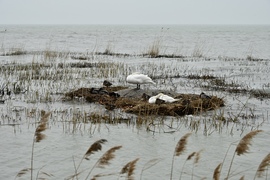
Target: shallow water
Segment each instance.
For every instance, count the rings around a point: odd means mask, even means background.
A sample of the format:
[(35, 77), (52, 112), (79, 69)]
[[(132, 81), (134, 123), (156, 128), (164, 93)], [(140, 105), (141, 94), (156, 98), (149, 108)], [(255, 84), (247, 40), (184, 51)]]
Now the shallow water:
[[(182, 179), (199, 179), (204, 177), (211, 179), (215, 168), (226, 156), (221, 177), (225, 178), (237, 143), (244, 135), (252, 130), (261, 129), (265, 131), (255, 136), (248, 154), (236, 156), (232, 167), (233, 179), (239, 179), (243, 174), (247, 178), (253, 178), (257, 168), (261, 161), (269, 152), (270, 137), (269, 104), (269, 98), (255, 98), (249, 93), (234, 93), (202, 87), (202, 85), (208, 85), (209, 81), (185, 78), (189, 75), (212, 75), (216, 77), (223, 77), (228, 84), (234, 83), (240, 89), (257, 89), (270, 90), (268, 75), (270, 71), (269, 60), (269, 26), (171, 26), (162, 28), (162, 26), (6, 26), (0, 25), (9, 31), (0, 34), (2, 45), (1, 52), (8, 52), (12, 48), (23, 48), (26, 52), (37, 51), (42, 52), (48, 48), (53, 51), (64, 51), (85, 52), (87, 48), (91, 51), (96, 47), (98, 51), (104, 51), (109, 41), (116, 52), (124, 53), (141, 54), (157, 37), (161, 36), (166, 53), (174, 53), (180, 46), (184, 48), (178, 53), (189, 57), (169, 59), (164, 58), (156, 59), (146, 58), (139, 56), (120, 57), (110, 56), (95, 56), (86, 62), (92, 63), (97, 62), (113, 63), (109, 67), (99, 68), (65, 68), (60, 73), (57, 64), (62, 63), (78, 62), (83, 63), (84, 61), (74, 60), (69, 57), (64, 58), (59, 56), (48, 60), (42, 54), (36, 53), (17, 56), (0, 56), (1, 67), (14, 66), (20, 64), (43, 63), (50, 66), (42, 68), (38, 72), (27, 70), (1, 71), (0, 84), (3, 88), (6, 84), (10, 89), (14, 83), (20, 83), (21, 87), (29, 89), (24, 93), (4, 95), (5, 103), (0, 105), (0, 120), (1, 152), (0, 165), (1, 179), (14, 179), (19, 171), (25, 168), (30, 168), (32, 142), (37, 123), (40, 119), (40, 110), (52, 111), (49, 121), (49, 129), (43, 132), (47, 137), (39, 143), (35, 143), (34, 154), (34, 178), (40, 170), (39, 177), (44, 177), (48, 179), (64, 179), (74, 173), (74, 162), (78, 164), (90, 145), (101, 138), (109, 141), (103, 145), (102, 151), (92, 154), (90, 161), (84, 160), (80, 166), (80, 170), (88, 169), (80, 175), (78, 179), (84, 179), (97, 160), (111, 147), (122, 145), (121, 149), (115, 152), (115, 157), (106, 168), (95, 168), (90, 175), (117, 173), (130, 161), (139, 158), (134, 173), (135, 179), (140, 179), (141, 172), (149, 160), (158, 159), (158, 163), (143, 172), (142, 179), (169, 179), (174, 151), (176, 145), (180, 138), (188, 132), (193, 132), (188, 139), (186, 151), (179, 157), (175, 157), (173, 179), (179, 179), (182, 170)], [(135, 71), (141, 71), (155, 78), (156, 86), (143, 85), (142, 88), (171, 90), (180, 93), (194, 93), (198, 94), (202, 91), (225, 99), (225, 107), (197, 115), (178, 118), (168, 117), (148, 117), (155, 119), (156, 124), (164, 121), (164, 125), (150, 126), (151, 131), (147, 131), (145, 126), (137, 127), (136, 122), (136, 116), (124, 113), (120, 110), (108, 111), (98, 104), (90, 104), (81, 99), (77, 99), (73, 101), (62, 101), (63, 93), (82, 87), (100, 87), (104, 79), (108, 79), (115, 85), (135, 87), (124, 82), (126, 75)], [(86, 117), (94, 112), (112, 117), (123, 117), (132, 121), (113, 124), (83, 123), (81, 117)], [(206, 57), (190, 57), (196, 44), (202, 42), (203, 48), (207, 48), (209, 41), (213, 41), (211, 45), (211, 51), (201, 50)], [(228, 118), (239, 118), (237, 123), (224, 123), (221, 129), (215, 128), (213, 124), (217, 123), (216, 114)], [(188, 155), (195, 151), (202, 150), (198, 164), (193, 165), (193, 160), (187, 161), (183, 169), (184, 162)], [(46, 79), (23, 79), (22, 75), (28, 71), (38, 74)], [(246, 59), (249, 48), (253, 49), (252, 56), (260, 59), (252, 61)], [(99, 179), (117, 179), (119, 174), (112, 176), (104, 176)], [(190, 124), (200, 121), (197, 131)], [(18, 179), (30, 179), (30, 173), (27, 173)], [(119, 179), (125, 179), (124, 174)], [(231, 143), (233, 144), (226, 155)], [(59, 77), (64, 73), (64, 78)], [(79, 121), (74, 123), (74, 119)]]

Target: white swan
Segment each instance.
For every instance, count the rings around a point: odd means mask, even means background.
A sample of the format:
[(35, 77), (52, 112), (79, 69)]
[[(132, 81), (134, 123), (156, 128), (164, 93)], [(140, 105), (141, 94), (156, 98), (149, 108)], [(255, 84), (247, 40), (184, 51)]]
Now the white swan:
[(129, 83), (133, 84), (137, 84), (137, 89), (140, 89), (140, 85), (143, 84), (157, 84), (147, 75), (145, 75), (138, 72), (136, 72), (132, 74), (128, 76), (127, 75), (126, 81)]
[(157, 99), (161, 99), (162, 100), (166, 102), (164, 103), (171, 103), (181, 100), (179, 99), (174, 99), (174, 98), (169, 96), (162, 93), (159, 93), (158, 95), (150, 97), (148, 101), (150, 103), (155, 103)]

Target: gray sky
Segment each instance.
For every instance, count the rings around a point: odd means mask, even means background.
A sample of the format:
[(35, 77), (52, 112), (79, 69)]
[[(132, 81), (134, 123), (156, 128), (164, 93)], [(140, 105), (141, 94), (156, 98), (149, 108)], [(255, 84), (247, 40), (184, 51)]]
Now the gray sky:
[(270, 0), (0, 0), (0, 24), (270, 24)]

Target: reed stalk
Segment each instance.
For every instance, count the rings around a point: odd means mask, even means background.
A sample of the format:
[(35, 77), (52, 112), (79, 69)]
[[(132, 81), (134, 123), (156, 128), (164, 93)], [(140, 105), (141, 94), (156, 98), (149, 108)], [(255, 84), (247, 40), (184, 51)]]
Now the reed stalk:
[(77, 179), (78, 179), (76, 175), (80, 173), (77, 172), (81, 164), (84, 159), (89, 160), (89, 156), (93, 154), (98, 151), (102, 150), (102, 144), (103, 144), (108, 141), (105, 139), (101, 139), (96, 141), (88, 148), (88, 149), (82, 158), (80, 162), (76, 168), (75, 166), (75, 172), (74, 177), (75, 175)]
[(196, 151), (195, 156), (192, 169), (192, 178), (191, 179), (193, 180), (194, 174), (193, 175), (194, 171), (194, 166), (199, 162), (200, 156), (200, 155), (203, 150), (201, 150), (197, 152)]
[(185, 165), (187, 161), (192, 159), (196, 154), (196, 152), (192, 152), (187, 158), (184, 163), (182, 167), (182, 169), (180, 175), (179, 180), (181, 180), (181, 179)]
[(173, 170), (174, 160), (175, 156), (179, 156), (185, 151), (187, 142), (187, 138), (193, 133), (187, 133), (182, 137), (181, 137), (177, 144), (175, 148), (174, 154), (172, 158), (171, 171), (170, 176), (170, 180), (172, 180)]
[(32, 145), (31, 160), (31, 169), (30, 167), (31, 173), (31, 177), (30, 179), (32, 180), (33, 179), (33, 175), (34, 159), (34, 150), (35, 144), (36, 142), (40, 142), (46, 137), (45, 134), (41, 133), (47, 129), (47, 124), (49, 117), (51, 113), (51, 112), (44, 113), (46, 112), (44, 111), (42, 111), (42, 115), (43, 114), (39, 123), (39, 124), (36, 129), (35, 132), (33, 139)]
[(228, 179), (230, 174), (230, 172), (234, 158), (236, 154), (239, 156), (244, 154), (248, 152), (249, 148), (250, 144), (251, 146), (251, 141), (255, 135), (256, 135), (261, 132), (263, 131), (261, 130), (254, 130), (256, 131), (252, 131), (247, 134), (241, 139), (236, 148), (231, 161), (227, 175), (225, 179)]
[(144, 171), (152, 167), (157, 164), (160, 160), (159, 158), (154, 158), (156, 159), (152, 159), (147, 162), (144, 166), (141, 172), (140, 176), (140, 180), (142, 179), (142, 175)]
[(102, 167), (106, 165), (109, 165), (111, 160), (114, 159), (115, 155), (114, 153), (115, 151), (120, 149), (121, 148), (123, 147), (121, 146), (117, 146), (113, 147), (104, 153), (102, 157), (100, 158), (99, 159), (91, 169), (88, 174), (86, 178), (84, 179), (87, 180), (93, 170), (96, 166), (98, 166)]

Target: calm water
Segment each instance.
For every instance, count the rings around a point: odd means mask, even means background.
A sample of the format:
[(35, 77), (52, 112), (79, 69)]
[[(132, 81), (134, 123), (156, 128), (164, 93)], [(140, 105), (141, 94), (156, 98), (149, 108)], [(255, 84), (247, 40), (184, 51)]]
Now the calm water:
[[(66, 26), (32, 25), (0, 25), (0, 40), (2, 48), (6, 50), (13, 48), (21, 48), (28, 51), (42, 51), (46, 49), (61, 51), (79, 51), (81, 52), (104, 51), (109, 45), (113, 52), (123, 53), (140, 54), (148, 50), (150, 45), (155, 41), (160, 41), (161, 53), (182, 55), (189, 56), (193, 54), (195, 50), (199, 50), (204, 55), (210, 57), (227, 56), (232, 57), (245, 58), (249, 55), (259, 58), (270, 58), (270, 25), (243, 25), (239, 26), (235, 25), (231, 26), (227, 25), (168, 25), (164, 26), (160, 25), (151, 26), (133, 25), (128, 26), (126, 25), (83, 25), (79, 26), (65, 25)], [(5, 28), (8, 31), (4, 32)]]
[[(243, 175), (248, 179), (252, 179), (261, 160), (269, 153), (270, 131), (269, 99), (259, 99), (251, 97), (247, 94), (231, 94), (223, 91), (205, 90), (197, 86), (198, 82), (181, 78), (169, 79), (157, 79), (157, 87), (143, 86), (143, 88), (174, 89), (179, 93), (200, 93), (201, 91), (224, 98), (226, 106), (215, 111), (211, 111), (197, 116), (182, 117), (180, 121), (171, 122), (173, 117), (165, 117), (164, 125), (156, 128), (155, 133), (146, 131), (146, 127), (136, 128), (136, 116), (117, 111), (105, 111), (103, 106), (87, 103), (83, 101), (65, 102), (60, 101), (62, 96), (54, 92), (64, 92), (81, 87), (95, 86), (102, 83), (105, 77), (99, 77), (100, 70), (90, 69), (85, 69), (92, 72), (85, 77), (75, 72), (70, 81), (62, 81), (45, 80), (41, 82), (33, 81), (19, 82), (29, 86), (29, 90), (24, 94), (17, 95), (13, 94), (9, 97), (5, 97), (5, 103), (0, 105), (0, 153), (0, 180), (13, 179), (20, 170), (30, 167), (30, 160), (33, 135), (36, 127), (35, 122), (40, 119), (40, 110), (52, 111), (49, 123), (49, 128), (44, 133), (48, 137), (41, 142), (35, 144), (34, 157), (34, 178), (39, 171), (41, 176), (50, 179), (64, 179), (74, 173), (74, 162), (78, 164), (83, 155), (92, 143), (102, 138), (107, 139), (108, 143), (104, 144), (101, 152), (95, 153), (90, 161), (82, 161), (81, 170), (87, 169), (78, 179), (84, 179), (90, 169), (104, 152), (114, 146), (123, 145), (121, 149), (115, 153), (115, 157), (105, 169), (95, 168), (92, 175), (100, 173), (106, 174), (119, 172), (124, 165), (130, 161), (139, 158), (134, 175), (135, 179), (140, 179), (140, 175), (147, 162), (154, 159), (160, 160), (156, 165), (143, 172), (142, 179), (169, 179), (174, 148), (179, 139), (187, 132), (193, 132), (188, 141), (186, 152), (174, 161), (174, 179), (179, 179), (183, 164), (188, 155), (193, 152), (202, 150), (201, 158), (198, 164), (193, 167), (192, 161), (187, 162), (183, 171), (182, 179), (191, 179), (192, 173), (195, 180), (205, 177), (212, 180), (212, 174), (217, 165), (222, 162), (230, 145), (234, 143), (228, 153), (222, 172), (222, 178), (226, 175), (235, 146), (244, 135), (254, 129), (261, 129), (265, 131), (255, 137), (249, 153), (240, 157), (236, 155), (232, 169), (234, 176), (230, 179), (238, 179)], [(122, 63), (118, 73), (109, 79), (116, 85), (128, 85), (125, 81), (125, 73), (119, 71), (128, 69), (135, 71), (139, 70), (153, 76), (162, 74), (171, 75), (177, 72), (182, 75), (195, 74), (209, 74), (219, 77), (224, 77), (226, 81), (238, 83), (249, 89), (270, 89), (269, 75), (270, 71), (269, 63), (270, 55), (270, 26), (172, 26), (119, 26), (93, 26), (88, 25), (74, 26), (68, 25), (64, 26), (0, 25), (1, 54), (18, 48), (28, 52), (50, 50), (54, 51), (89, 52), (97, 51), (102, 52), (109, 46), (113, 52), (135, 54), (142, 54), (156, 41), (160, 41), (161, 53), (192, 56), (195, 49), (208, 58), (164, 59), (152, 59), (134, 56), (126, 58), (120, 57), (96, 57), (93, 62), (117, 62)], [(134, 118), (134, 122), (130, 124), (123, 123), (115, 125), (106, 124), (96, 125), (85, 123), (72, 124), (73, 119), (92, 112), (96, 112), (110, 116)], [(0, 56), (0, 66), (8, 66), (13, 64), (44, 60), (41, 55), (30, 54), (19, 56)], [(226, 117), (236, 117), (241, 114), (241, 123), (224, 124), (221, 133), (210, 125), (215, 114), (222, 114)], [(11, 84), (20, 80), (18, 76), (1, 72), (0, 82), (2, 87), (7, 83)], [(46, 103), (41, 100), (47, 92), (53, 92), (51, 96), (52, 101)], [(191, 122), (200, 122), (197, 133), (189, 127)], [(244, 60), (248, 55), (264, 60), (256, 61), (250, 61)], [(59, 59), (51, 63), (73, 61), (70, 59)], [(106, 176), (99, 179), (119, 179), (115, 176)], [(17, 179), (29, 179), (29, 172)], [(57, 66), (53, 66), (48, 72), (57, 72)], [(41, 101), (30, 102), (36, 95)], [(232, 57), (226, 61), (221, 57)], [(153, 117), (159, 121), (164, 117)], [(174, 128), (169, 128), (172, 123)]]

